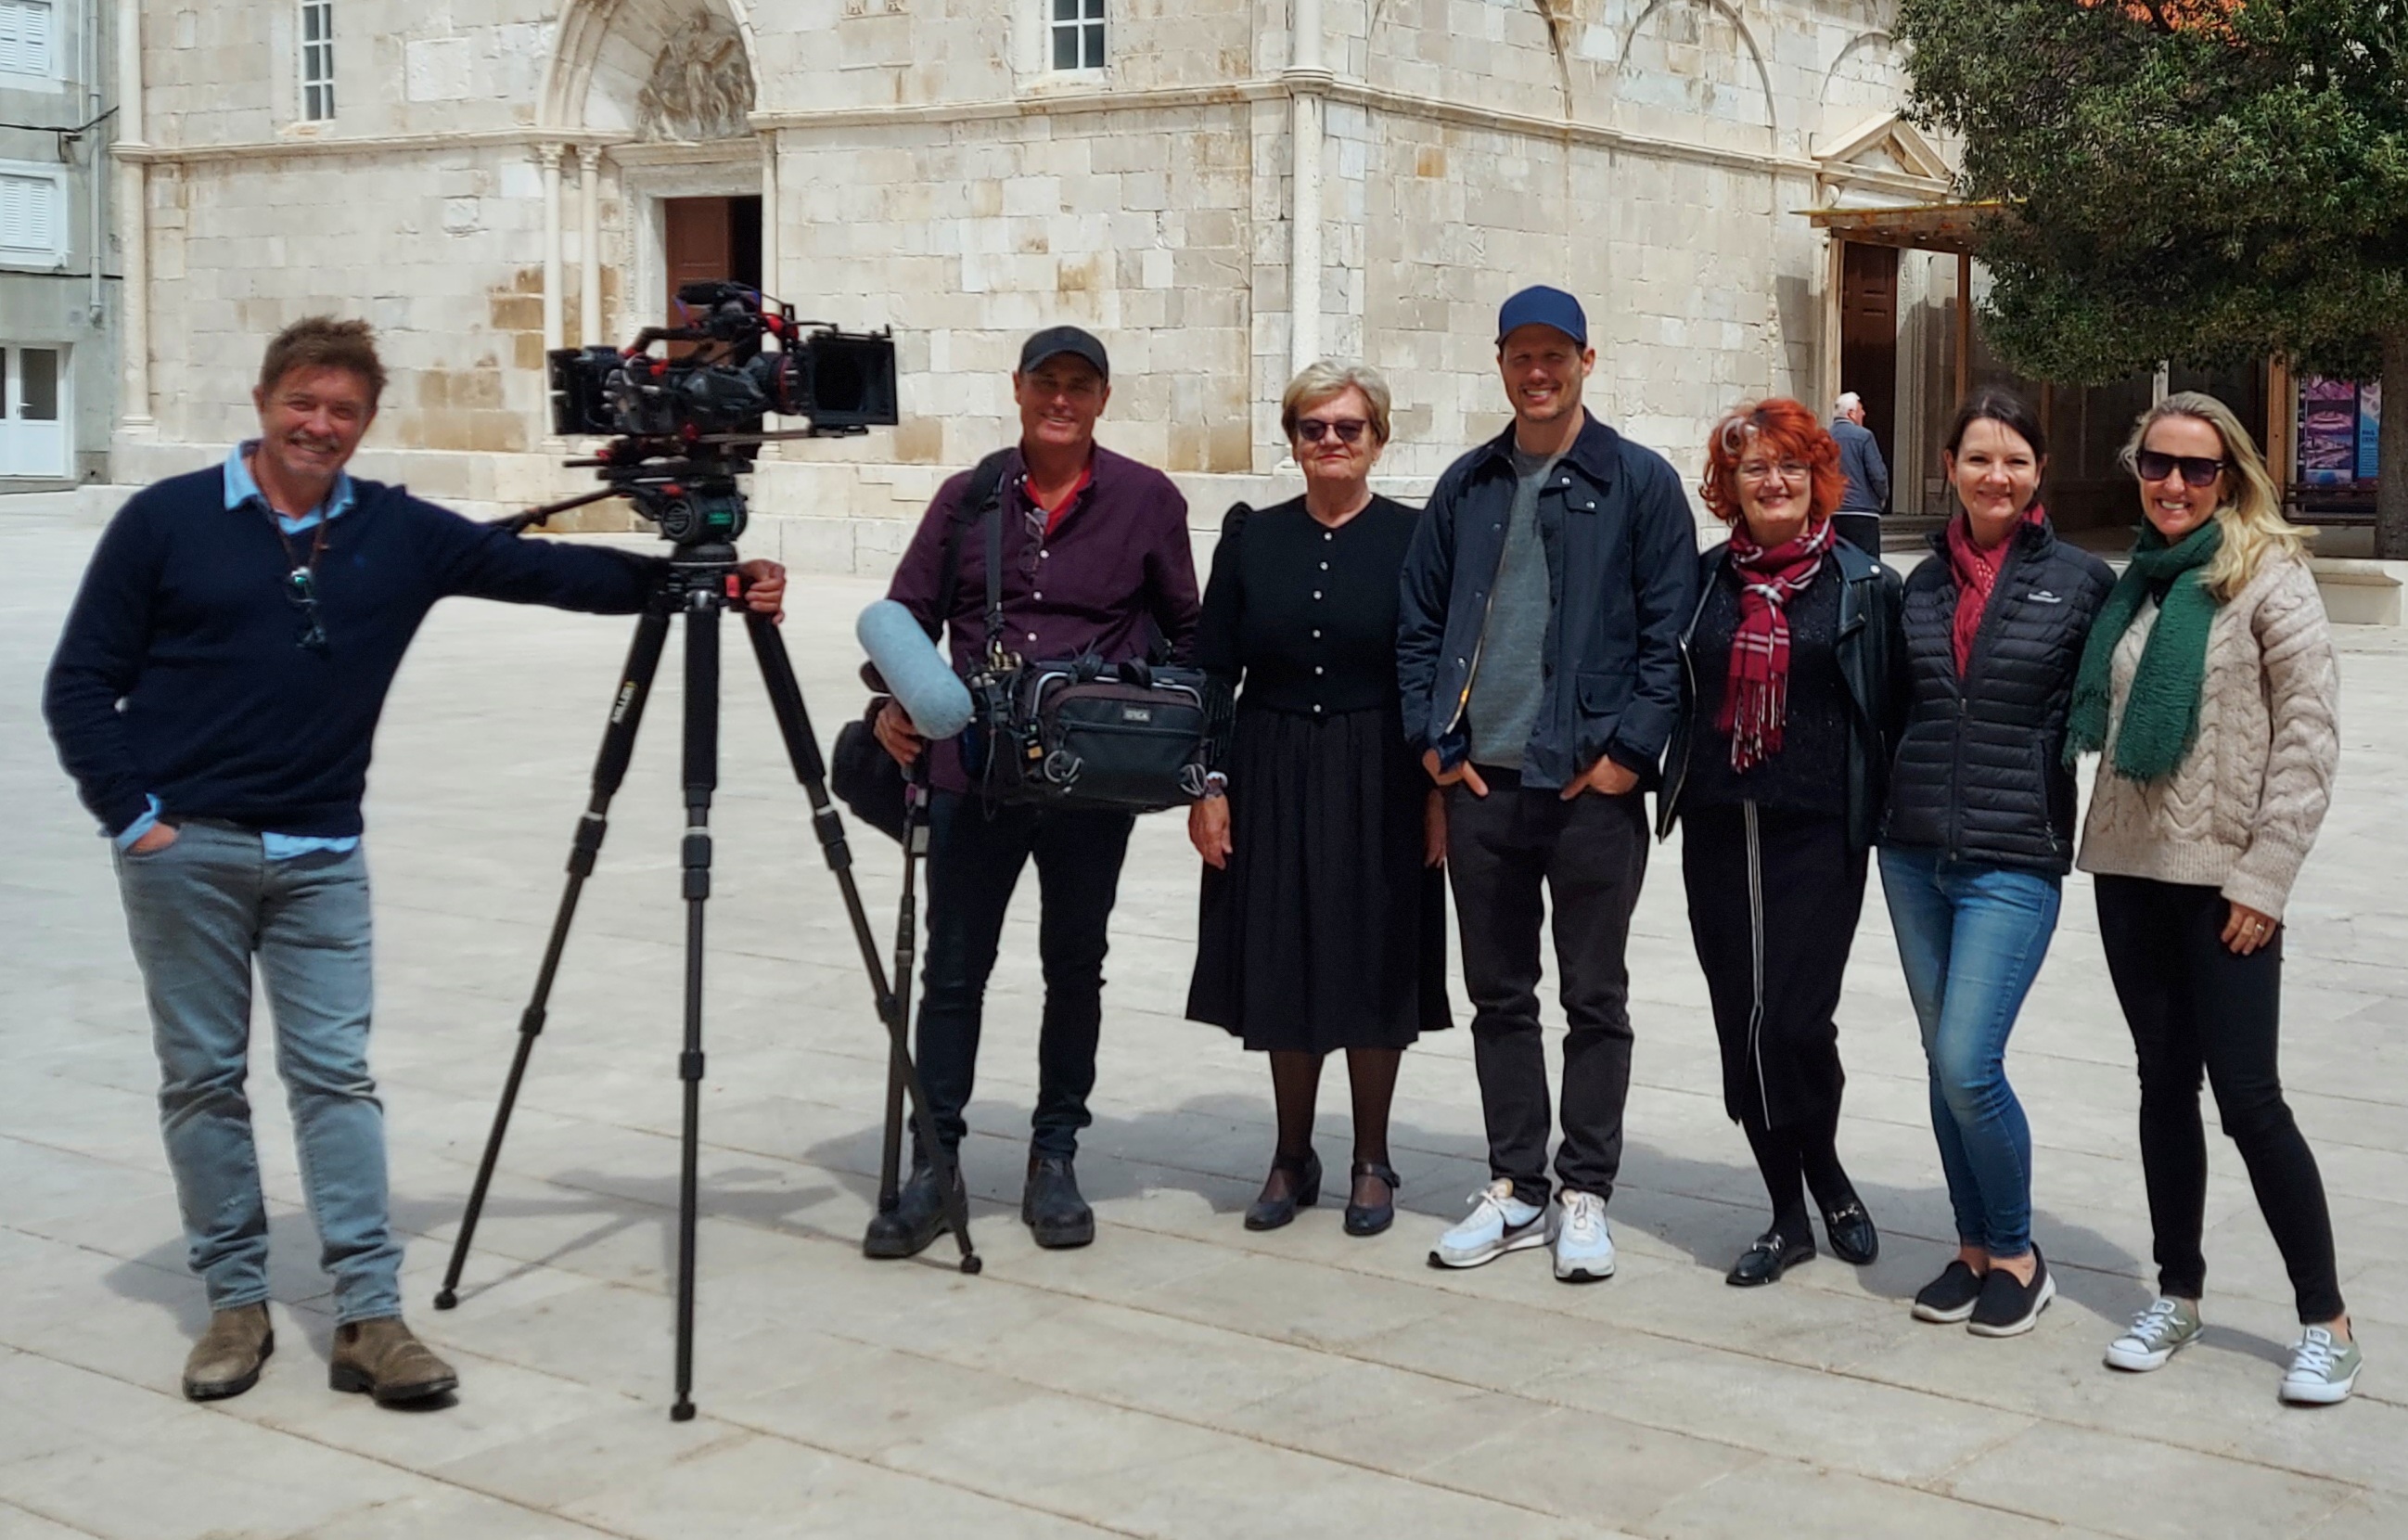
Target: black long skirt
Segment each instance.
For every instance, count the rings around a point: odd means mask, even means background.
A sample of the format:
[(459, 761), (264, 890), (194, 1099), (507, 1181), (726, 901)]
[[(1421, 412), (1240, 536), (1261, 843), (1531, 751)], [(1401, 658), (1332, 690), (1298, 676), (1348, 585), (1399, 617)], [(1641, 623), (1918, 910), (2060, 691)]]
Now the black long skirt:
[(1445, 887), (1442, 871), (1424, 866), (1424, 813), (1429, 784), (1406, 747), (1395, 710), (1369, 710), (1323, 718), (1240, 706), (1228, 769), (1232, 853), (1225, 869), (1203, 871), (1197, 955), (1186, 1009), (1190, 1018), (1222, 1026), (1252, 1050), (1312, 1052), (1405, 1047), (1422, 1032), (1451, 1025), (1445, 982)]
[(1736, 1121), (1772, 1128), (1826, 1122), (1838, 1112), (1844, 1082), (1835, 1015), (1866, 885), (1867, 856), (1848, 847), (1844, 816), (1774, 811), (1736, 803), (1684, 812), (1683, 867), (1693, 940), (1708, 986), (1721, 1055), (1727, 1115)]

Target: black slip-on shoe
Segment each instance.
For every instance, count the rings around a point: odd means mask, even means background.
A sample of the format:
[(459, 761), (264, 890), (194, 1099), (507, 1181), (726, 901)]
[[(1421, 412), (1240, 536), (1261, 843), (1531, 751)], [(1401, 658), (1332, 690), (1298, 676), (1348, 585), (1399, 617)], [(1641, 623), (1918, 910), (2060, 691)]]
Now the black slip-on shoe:
[(1789, 1268), (1810, 1260), (1818, 1254), (1812, 1237), (1792, 1240), (1777, 1228), (1760, 1235), (1726, 1275), (1727, 1285), (1748, 1288), (1776, 1283)]
[(1915, 1319), (1937, 1324), (1958, 1324), (1970, 1318), (1983, 1291), (1984, 1279), (1960, 1259), (1951, 1260), (1942, 1274), (1916, 1294), (1912, 1312)]
[(1368, 1176), (1382, 1182), (1388, 1190), (1388, 1200), (1375, 1204), (1361, 1204), (1350, 1200), (1344, 1211), (1343, 1227), (1345, 1233), (1358, 1238), (1380, 1234), (1391, 1227), (1395, 1218), (1394, 1195), (1402, 1186), (1395, 1171), (1384, 1163), (1358, 1162), (1353, 1166), (1351, 1175), (1356, 1179)]
[(1880, 1234), (1860, 1200), (1852, 1200), (1839, 1209), (1825, 1214), (1826, 1232), (1832, 1254), (1842, 1261), (1859, 1267), (1870, 1264), (1879, 1257)]
[(1982, 1292), (1966, 1325), (1970, 1333), (1989, 1338), (2011, 1337), (2029, 1332), (2057, 1292), (2055, 1282), (2037, 1246), (2033, 1247), (2034, 1275), (2028, 1284), (2018, 1281), (2006, 1269), (1994, 1267), (1984, 1280)]

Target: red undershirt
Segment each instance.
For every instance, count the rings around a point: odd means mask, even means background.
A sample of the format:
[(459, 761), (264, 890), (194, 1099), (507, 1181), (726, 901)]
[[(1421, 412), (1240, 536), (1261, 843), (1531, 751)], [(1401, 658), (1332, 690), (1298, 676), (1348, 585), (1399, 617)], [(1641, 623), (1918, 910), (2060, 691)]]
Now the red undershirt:
[(1046, 534), (1050, 537), (1063, 517), (1077, 500), (1080, 495), (1091, 485), (1093, 479), (1092, 460), (1055, 506), (1048, 508), (1038, 498), (1033, 482), (1024, 478), (1024, 489), (1032, 504), (1043, 510), (1047, 515)]

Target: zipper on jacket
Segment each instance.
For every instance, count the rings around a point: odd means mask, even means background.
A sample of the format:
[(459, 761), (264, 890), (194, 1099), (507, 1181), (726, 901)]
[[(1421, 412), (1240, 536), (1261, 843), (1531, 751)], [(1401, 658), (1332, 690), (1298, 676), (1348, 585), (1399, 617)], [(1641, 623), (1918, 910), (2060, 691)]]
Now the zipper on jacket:
[[(1948, 859), (1961, 859), (1963, 798), (1961, 794), (1964, 738), (1976, 668), (1985, 661), (1985, 640), (1989, 638), (2004, 604), (2010, 574), (2015, 570), (2021, 554), (2019, 548), (2023, 525), (2008, 537), (2010, 544), (1986, 603), (1967, 658), (1965, 669), (1957, 682), (1956, 713), (1953, 728), (1950, 786)], [(1951, 569), (1952, 592), (1956, 579)], [(1954, 606), (1950, 611), (1952, 632)]]
[[(1693, 715), (1699, 697), (1693, 655), (1694, 635), (1713, 587), (1727, 568), (1727, 555), (1701, 585), (1699, 597), (1686, 626), (1679, 639), (1678, 648), (1686, 689), (1686, 711)], [(1668, 837), (1670, 813), (1677, 812), (1679, 797), (1685, 782), (1689, 760), (1694, 752), (1696, 733), (1692, 725), (1684, 733), (1683, 754), (1679, 765), (1666, 765), (1667, 784), (1658, 794), (1660, 809), (1664, 810), (1665, 833), (1658, 838)]]
[(1750, 907), (1750, 929), (1752, 973), (1752, 1003), (1748, 1032), (1748, 1049), (1755, 1071), (1766, 1128), (1773, 1127), (1761, 1051), (1761, 1031), (1765, 1004), (1765, 933), (1763, 890), (1757, 802), (1751, 798), (1742, 803)]
[[(1492, 615), (1498, 577), (1501, 570), (1504, 542), (1500, 540), (1496, 566), (1492, 569), (1483, 610), (1480, 633), (1476, 639), (1456, 705), (1442, 732), (1452, 733), (1462, 722), (1484, 652), (1487, 622)], [(1507, 516), (1510, 522), (1510, 503)]]

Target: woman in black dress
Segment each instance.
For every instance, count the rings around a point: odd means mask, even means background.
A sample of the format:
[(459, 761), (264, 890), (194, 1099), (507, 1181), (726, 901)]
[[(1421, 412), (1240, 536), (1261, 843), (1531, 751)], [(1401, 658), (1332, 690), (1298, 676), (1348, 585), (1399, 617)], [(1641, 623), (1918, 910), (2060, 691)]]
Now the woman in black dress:
[(1306, 480), (1305, 496), (1258, 511), (1239, 504), (1228, 512), (1206, 592), (1195, 656), (1233, 709), (1215, 744), (1214, 792), (1191, 809), (1190, 837), (1206, 863), (1189, 1017), (1219, 1025), (1271, 1059), (1279, 1139), (1271, 1173), (1245, 1221), (1250, 1230), (1278, 1229), (1318, 1200), (1322, 1168), (1310, 1142), (1324, 1057), (1345, 1050), (1353, 1096), (1354, 1152), (1346, 1231), (1375, 1235), (1392, 1223), (1398, 1178), (1389, 1162), (1385, 1130), (1402, 1050), (1421, 1033), (1451, 1025), (1444, 982), (1443, 813), (1438, 797), (1404, 743), (1395, 663), (1398, 574), (1418, 513), (1369, 491), (1368, 477), (1389, 436), (1389, 390), (1372, 369), (1315, 364), (1285, 391), (1282, 420)]

